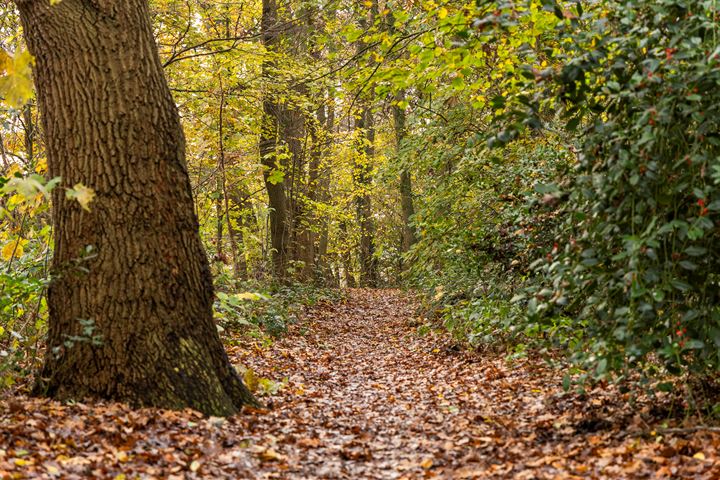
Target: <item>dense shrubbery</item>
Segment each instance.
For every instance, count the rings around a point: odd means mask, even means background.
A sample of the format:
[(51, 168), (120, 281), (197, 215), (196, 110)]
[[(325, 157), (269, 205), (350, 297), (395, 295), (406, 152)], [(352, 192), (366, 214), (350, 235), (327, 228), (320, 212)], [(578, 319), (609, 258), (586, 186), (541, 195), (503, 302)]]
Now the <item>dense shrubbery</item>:
[[(509, 74), (508, 88), (494, 100), (494, 118), (483, 109), (474, 115), (500, 127), (484, 129), (502, 162), (492, 163), (493, 155), (481, 148), (424, 150), (430, 159), (455, 158), (444, 171), (434, 165), (424, 172), (437, 171), (424, 191), (415, 221), (423, 234), (413, 253), (418, 262), (410, 275), (442, 307), (446, 323), (474, 343), (512, 337), (514, 341), (568, 348), (584, 379), (624, 378), (638, 371), (645, 380), (673, 374), (713, 374), (720, 366), (720, 335), (718, 221), (720, 210), (720, 127), (720, 55), (716, 6), (713, 2), (667, 1), (602, 2), (584, 5), (544, 2), (559, 18), (549, 42), (544, 35), (536, 45), (516, 45), (517, 61), (531, 59)], [(488, 17), (479, 17), (473, 25), (494, 25), (496, 35), (506, 35), (522, 23), (522, 10), (501, 6)], [(466, 140), (446, 125), (436, 135), (449, 144)], [(514, 294), (516, 308), (507, 304)]]
[[(461, 123), (470, 117), (471, 109), (460, 107), (445, 117), (455, 122), (453, 136), (448, 136), (448, 125), (440, 121), (428, 128), (428, 135), (417, 141), (423, 142), (415, 148), (423, 153), (421, 157), (411, 159), (416, 169), (421, 166), (417, 210), (414, 220), (419, 232), (418, 241), (409, 255), (413, 265), (406, 273), (407, 280), (415, 287), (427, 292), (428, 309), (440, 313), (446, 326), (453, 334), (475, 346), (499, 346), (522, 332), (515, 321), (521, 309), (509, 302), (531, 273), (530, 264), (540, 255), (544, 255), (553, 248), (554, 228), (558, 222), (555, 201), (546, 202), (537, 191), (537, 185), (550, 183), (567, 170), (572, 156), (567, 148), (558, 148), (558, 139), (551, 135), (531, 135), (501, 150), (488, 150), (483, 142), (478, 142), (476, 133)], [(447, 143), (436, 141), (444, 136)]]
[(0, 177), (0, 272), (0, 389), (13, 385), (18, 379), (28, 374), (39, 359), (39, 348), (46, 330), (46, 305), (44, 296), (48, 278), (49, 249), (51, 228), (48, 224), (47, 203), (43, 194), (46, 190), (45, 182), (39, 177), (23, 177), (17, 169), (13, 169), (9, 178)]
[(720, 51), (717, 47), (718, 29), (714, 2), (665, 1), (608, 2), (603, 17), (592, 22), (589, 29), (566, 32), (577, 49), (561, 59), (565, 66), (541, 94), (542, 102), (558, 94), (573, 125), (580, 119), (588, 126), (579, 133), (582, 150), (576, 171), (565, 190), (569, 195), (556, 247), (547, 258), (535, 262), (541, 281), (531, 292), (528, 307), (530, 316), (540, 322), (559, 313), (577, 319), (590, 341), (576, 351), (576, 359), (591, 369), (590, 374), (601, 378), (609, 371), (623, 372), (632, 367), (651, 372), (660, 364), (670, 373), (716, 371), (720, 364), (720, 314), (717, 275), (720, 270), (717, 224), (720, 209), (719, 168)]

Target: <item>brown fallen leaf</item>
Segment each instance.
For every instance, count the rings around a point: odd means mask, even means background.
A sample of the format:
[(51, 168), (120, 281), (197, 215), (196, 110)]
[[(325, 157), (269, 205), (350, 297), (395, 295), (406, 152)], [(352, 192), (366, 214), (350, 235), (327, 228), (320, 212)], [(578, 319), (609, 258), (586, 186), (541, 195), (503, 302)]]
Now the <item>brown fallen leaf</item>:
[(299, 440), (298, 439), (297, 444), (298, 446), (306, 448), (316, 448), (320, 446), (321, 442), (319, 438), (303, 438)]

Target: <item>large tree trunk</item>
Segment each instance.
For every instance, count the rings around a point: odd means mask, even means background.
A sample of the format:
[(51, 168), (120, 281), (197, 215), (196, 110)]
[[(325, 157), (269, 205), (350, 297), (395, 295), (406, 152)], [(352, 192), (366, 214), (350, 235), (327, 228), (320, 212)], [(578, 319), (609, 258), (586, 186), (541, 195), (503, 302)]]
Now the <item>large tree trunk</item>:
[(124, 401), (140, 406), (196, 409), (210, 415), (233, 415), (244, 404), (257, 404), (230, 363), (221, 343), (212, 316), (213, 287), (209, 267), (201, 242), (184, 155), (184, 138), (176, 108), (164, 78), (153, 37), (145, 1), (65, 0), (52, 6), (47, 0), (17, 0), (28, 46), (36, 60), (35, 79), (46, 138), (50, 176), (61, 176), (64, 186), (80, 183), (93, 189), (97, 195), (87, 212), (60, 189), (53, 191), (55, 238), (52, 282), (47, 295), (50, 313), (47, 355), (34, 392), (65, 400), (95, 397)]

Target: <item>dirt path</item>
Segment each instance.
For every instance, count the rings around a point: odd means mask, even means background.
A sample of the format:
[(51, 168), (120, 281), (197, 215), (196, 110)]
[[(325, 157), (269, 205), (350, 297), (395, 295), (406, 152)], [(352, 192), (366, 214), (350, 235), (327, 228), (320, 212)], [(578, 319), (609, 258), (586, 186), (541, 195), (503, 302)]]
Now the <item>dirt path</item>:
[(431, 478), (465, 479), (484, 478), (720, 478), (720, 466), (717, 462), (718, 434), (703, 433), (673, 438), (642, 437), (635, 434), (650, 427), (645, 423), (655, 415), (649, 406), (626, 407), (615, 391), (604, 389), (581, 396), (563, 393), (559, 373), (548, 370), (537, 358), (508, 363), (505, 357), (458, 352), (447, 337), (440, 334), (416, 335), (415, 306), (401, 292), (353, 290), (344, 303), (314, 308), (286, 337), (267, 348), (228, 347), (232, 360), (250, 367), (260, 376), (276, 379), (289, 378), (286, 387), (266, 400), (274, 407), (269, 411), (249, 412), (231, 419), (204, 419), (192, 412), (133, 411), (119, 404), (104, 404), (63, 406), (51, 401), (21, 398), (0, 402), (0, 478), (219, 478), (358, 479)]

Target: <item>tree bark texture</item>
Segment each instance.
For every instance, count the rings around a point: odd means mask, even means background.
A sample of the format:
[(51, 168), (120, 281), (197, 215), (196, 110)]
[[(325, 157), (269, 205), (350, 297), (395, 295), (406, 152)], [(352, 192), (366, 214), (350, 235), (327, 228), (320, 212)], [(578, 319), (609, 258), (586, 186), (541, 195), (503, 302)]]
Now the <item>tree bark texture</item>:
[(180, 409), (189, 407), (211, 415), (233, 415), (244, 404), (257, 404), (228, 360), (212, 318), (213, 286), (206, 255), (201, 243), (185, 160), (185, 143), (177, 110), (164, 78), (153, 37), (145, 0), (63, 0), (52, 7), (47, 0), (17, 0), (27, 44), (36, 61), (34, 74), (47, 145), (50, 177), (61, 176), (65, 187), (80, 183), (96, 191), (88, 212), (58, 188), (53, 191), (54, 241), (53, 278), (48, 294), (50, 317), (46, 358), (34, 392), (62, 399), (102, 398), (128, 402), (134, 405)]

